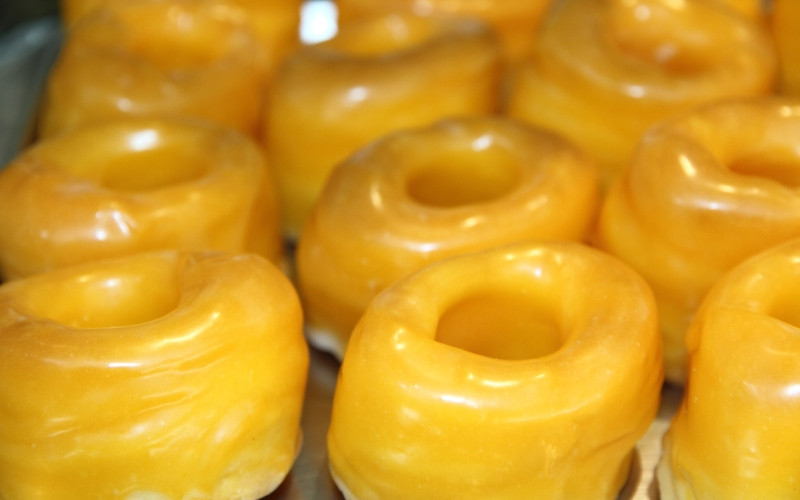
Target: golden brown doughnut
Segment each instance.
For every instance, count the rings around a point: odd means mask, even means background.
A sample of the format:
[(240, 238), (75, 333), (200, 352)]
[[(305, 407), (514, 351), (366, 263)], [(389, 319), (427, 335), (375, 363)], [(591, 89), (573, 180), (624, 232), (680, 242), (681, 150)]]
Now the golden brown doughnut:
[(800, 100), (764, 98), (732, 101), (705, 106), (654, 128), (644, 136), (629, 167), (607, 194), (599, 218), (597, 244), (633, 266), (653, 287), (659, 307), (661, 328), (664, 335), (667, 379), (678, 384), (685, 382), (686, 359), (685, 334), (694, 312), (709, 289), (725, 272), (749, 256), (772, 245), (800, 235), (800, 151), (797, 140), (800, 135)]
[(7, 279), (24, 276), (82, 262), (143, 251), (167, 249), (202, 250), (208, 249), (261, 254), (280, 266), (285, 266), (275, 188), (262, 151), (253, 140), (234, 131), (206, 122), (144, 118), (129, 118), (124, 120), (89, 126), (38, 142), (28, 148), (0, 172), (0, 275)]
[(390, 15), (369, 19), (343, 27), (332, 40), (303, 48), (291, 55), (277, 72), (270, 88), (263, 138), (278, 182), (285, 232), (289, 239), (296, 239), (332, 169), (363, 145), (393, 130), (426, 125), (445, 117), (493, 112), (498, 106), (501, 62), (499, 50), (486, 27), (475, 22), (443, 20), (407, 15)]
[(766, 95), (773, 91), (776, 78), (776, 57), (765, 27), (710, 0), (674, 1), (660, 0), (564, 0), (555, 5), (540, 30), (536, 56), (516, 72), (512, 81), (508, 109), (510, 115), (557, 131), (583, 148), (599, 163), (605, 187), (624, 169), (641, 135), (651, 126), (671, 116), (708, 102), (724, 98)]
[(309, 356), (302, 332), (302, 315), (297, 297), (288, 279), (266, 260), (253, 254), (147, 253), (80, 265), (7, 283), (0, 289), (0, 498), (81, 500), (86, 498), (255, 500), (275, 490), (291, 468), (300, 445), (300, 420)]
[(522, 240), (588, 240), (600, 204), (596, 167), (573, 146), (554, 134), (505, 118), (484, 116), (447, 119), (429, 126), (397, 132), (372, 143), (335, 168), (302, 233), (296, 254), (297, 282), (305, 308), (307, 333), (312, 343), (341, 359), (352, 329), (376, 294), (398, 279), (434, 261), (451, 256)]
[(771, 248), (738, 265), (715, 284), (692, 322), (687, 339), (689, 354), (689, 377), (681, 406), (664, 438), (664, 449), (658, 469), (658, 481), (662, 500), (706, 498), (747, 499), (796, 498), (798, 491), (797, 465), (800, 461), (800, 433), (796, 424), (800, 418), (800, 364), (796, 361), (800, 347), (800, 310), (797, 306), (800, 286), (800, 240), (793, 241)]
[(50, 137), (82, 125), (128, 116), (190, 116), (211, 120), (256, 137), (259, 130), (264, 90), (269, 60), (250, 23), (243, 19), (241, 9), (221, 7), (221, 0), (131, 0), (123, 3), (111, 3), (89, 15), (70, 32), (49, 76), (43, 96), (42, 111), (38, 131), (41, 137)]
[(527, 242), (438, 261), (388, 288), (373, 300), (354, 332), (339, 373), (328, 437), (329, 463), (335, 481), (348, 500), (373, 498), (476, 499), (615, 499), (628, 475), (634, 446), (654, 419), (659, 403), (662, 379), (661, 348), (652, 294), (641, 277), (613, 257), (577, 243), (547, 243)]

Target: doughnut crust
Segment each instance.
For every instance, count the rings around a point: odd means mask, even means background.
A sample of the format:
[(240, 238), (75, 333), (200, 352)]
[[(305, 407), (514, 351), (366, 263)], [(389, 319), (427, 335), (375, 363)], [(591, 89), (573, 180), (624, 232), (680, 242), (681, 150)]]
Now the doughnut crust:
[(328, 445), (330, 466), (335, 481), (349, 500), (417, 498), (614, 499), (628, 474), (632, 450), (656, 414), (663, 377), (661, 350), (652, 295), (642, 278), (616, 259), (578, 243), (547, 243), (525, 242), (438, 261), (388, 288), (376, 297), (356, 327), (341, 367), (335, 393)]
[(0, 172), (0, 271), (5, 279), (11, 279), (82, 262), (143, 251), (167, 249), (241, 251), (261, 254), (280, 266), (285, 266), (274, 184), (262, 152), (253, 140), (234, 131), (206, 122), (149, 118), (130, 118), (89, 126), (35, 143)]
[(797, 390), (800, 373), (797, 355), (800, 350), (800, 315), (797, 305), (800, 287), (800, 240), (795, 239), (760, 253), (737, 266), (716, 283), (705, 299), (688, 332), (689, 376), (681, 406), (664, 438), (663, 454), (657, 473), (662, 500), (706, 498), (744, 499), (797, 497), (800, 456), (800, 433), (796, 424), (800, 418), (800, 395)]
[(301, 236), (296, 255), (297, 279), (306, 315), (306, 330), (311, 342), (341, 359), (352, 329), (374, 296), (393, 282), (427, 264), (446, 257), (522, 240), (588, 240), (599, 206), (599, 191), (596, 167), (578, 149), (556, 135), (507, 118), (482, 116), (446, 119), (430, 126), (399, 131), (374, 142), (335, 168)]
[(302, 315), (297, 297), (287, 278), (264, 258), (250, 254), (225, 254), (164, 252), (149, 253), (81, 265), (3, 284), (0, 293), (0, 498), (55, 498), (66, 500), (93, 498), (158, 499), (258, 499), (275, 489), (287, 474), (299, 449), (301, 412), (309, 355), (302, 333)]
[(664, 337), (667, 379), (677, 384), (685, 382), (686, 359), (685, 334), (693, 315), (704, 295), (724, 273), (746, 258), (770, 246), (800, 235), (800, 152), (796, 147), (800, 129), (800, 104), (797, 100), (764, 98), (723, 102), (702, 107), (654, 128), (644, 136), (631, 164), (605, 198), (598, 223), (596, 245), (627, 262), (647, 280), (656, 295), (662, 332)]

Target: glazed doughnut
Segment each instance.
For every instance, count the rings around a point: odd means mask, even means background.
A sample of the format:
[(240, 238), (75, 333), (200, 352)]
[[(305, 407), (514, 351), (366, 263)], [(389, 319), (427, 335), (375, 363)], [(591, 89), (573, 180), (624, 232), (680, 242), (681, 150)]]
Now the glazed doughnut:
[(634, 447), (657, 413), (662, 382), (661, 347), (653, 298), (644, 280), (616, 259), (578, 243), (546, 243), (526, 242), (442, 260), (394, 284), (376, 297), (355, 329), (339, 373), (328, 437), (329, 462), (333, 477), (347, 499), (393, 498), (614, 499), (627, 478)]
[(671, 115), (710, 101), (729, 97), (765, 95), (771, 93), (775, 82), (776, 62), (774, 49), (764, 27), (712, 1), (671, 2), (664, 0), (564, 0), (554, 6), (539, 32), (536, 56), (516, 72), (511, 85), (508, 114), (557, 131), (583, 148), (599, 163), (605, 187), (624, 169), (637, 142), (647, 128)]
[[(300, 7), (303, 0), (218, 0), (218, 8), (227, 10), (230, 17), (247, 17), (242, 21), (251, 23), (255, 34), (259, 38), (262, 47), (266, 49), (268, 59), (267, 63), (269, 67), (273, 67), (291, 51), (295, 49), (299, 43)], [(66, 27), (70, 28), (95, 10), (109, 4), (118, 4), (129, 3), (133, 0), (60, 0), (60, 11), (62, 20)], [(233, 8), (238, 6), (245, 10), (241, 13), (237, 14)]]
[(644, 276), (655, 291), (665, 346), (667, 380), (680, 384), (684, 382), (686, 365), (685, 332), (698, 305), (713, 284), (729, 269), (751, 255), (772, 245), (800, 235), (800, 152), (797, 147), (797, 138), (800, 134), (800, 101), (763, 99), (719, 103), (703, 107), (654, 128), (644, 136), (629, 168), (607, 194), (598, 223), (597, 245), (627, 262)]
[(524, 2), (512, 0), (489, 2), (477, 2), (468, 0), (336, 0), (340, 24), (346, 25), (356, 19), (377, 15), (402, 12), (429, 15), (448, 16), (478, 19), (489, 25), (497, 35), (507, 61), (515, 62), (529, 55), (535, 40), (535, 33), (553, 0), (529, 0)]
[(84, 127), (53, 138), (39, 141), (23, 152), (0, 172), (0, 274), (7, 280), (86, 261), (143, 251), (175, 248), (189, 250), (202, 249), (259, 253), (282, 267), (284, 258), (274, 184), (261, 150), (253, 140), (239, 133), (210, 123), (150, 118), (129, 118), (125, 120)]
[(390, 15), (366, 20), (343, 27), (333, 39), (303, 48), (289, 56), (272, 81), (263, 138), (278, 182), (285, 233), (289, 239), (296, 239), (330, 172), (336, 164), (370, 141), (397, 129), (426, 125), (447, 116), (488, 113), (496, 110), (499, 94), (501, 58), (493, 38), (484, 25), (468, 21), (443, 20), (406, 15)]
[(599, 206), (599, 191), (596, 167), (572, 145), (553, 134), (504, 118), (487, 116), (448, 119), (429, 126), (397, 132), (372, 143), (335, 168), (302, 233), (296, 253), (297, 281), (304, 307), (307, 335), (313, 344), (341, 359), (352, 329), (374, 296), (393, 282), (435, 260), (502, 244), (530, 239), (547, 240), (588, 240)]
[(797, 33), (800, 22), (800, 3), (792, 0), (772, 0), (771, 26), (775, 40), (779, 57), (780, 67), (780, 91), (785, 94), (800, 95), (800, 38)]
[(43, 97), (42, 112), (38, 132), (41, 137), (49, 137), (82, 125), (131, 115), (188, 116), (208, 119), (239, 130), (254, 137), (258, 135), (268, 60), (251, 27), (242, 18), (241, 9), (223, 8), (222, 0), (131, 0), (125, 2), (111, 3), (91, 14), (71, 30), (48, 78)]
[(796, 301), (800, 290), (800, 240), (793, 241), (770, 249), (738, 265), (712, 288), (695, 318), (687, 336), (690, 372), (682, 403), (664, 438), (664, 451), (657, 471), (662, 500), (705, 498), (797, 498), (797, 465), (800, 461), (800, 434), (796, 425), (800, 417), (800, 395), (797, 390), (800, 373), (797, 355), (800, 350), (800, 316)]
[(287, 278), (266, 260), (256, 255), (166, 252), (141, 254), (80, 265), (7, 283), (0, 287), (0, 457), (0, 498), (86, 498), (167, 499), (258, 499), (277, 488), (290, 469), (300, 446), (300, 419), (309, 355), (302, 333), (302, 315), (297, 297)]

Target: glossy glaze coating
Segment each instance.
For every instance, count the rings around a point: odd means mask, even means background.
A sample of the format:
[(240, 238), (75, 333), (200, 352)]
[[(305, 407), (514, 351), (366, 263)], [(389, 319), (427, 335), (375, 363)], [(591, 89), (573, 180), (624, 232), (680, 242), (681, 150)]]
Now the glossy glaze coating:
[(301, 235), (296, 256), (298, 285), (303, 299), (307, 330), (313, 343), (341, 358), (354, 325), (376, 294), (398, 279), (434, 261), (455, 255), (522, 240), (587, 240), (598, 210), (599, 192), (596, 167), (572, 145), (551, 133), (505, 118), (473, 117), (445, 120), (431, 126), (397, 132), (371, 144), (339, 166), (333, 172)]
[(103, 9), (95, 11), (70, 32), (50, 74), (44, 93), (39, 132), (42, 137), (49, 137), (81, 125), (131, 115), (188, 116), (205, 118), (256, 136), (260, 125), (260, 114), (269, 59), (250, 24), (243, 16), (241, 8), (218, 0), (133, 0), (126, 2), (110, 3)]
[(792, 0), (772, 0), (771, 28), (776, 42), (780, 64), (780, 89), (782, 93), (800, 96), (800, 36), (798, 36), (798, 26), (800, 26), (800, 3)]
[(155, 253), (87, 264), (8, 283), (0, 287), (0, 442), (0, 498), (76, 500), (90, 498), (164, 499), (259, 499), (277, 487), (291, 467), (300, 443), (299, 423), (309, 355), (302, 333), (302, 315), (297, 297), (287, 278), (266, 260), (254, 255)]
[(489, 2), (478, 2), (469, 0), (336, 0), (340, 22), (345, 25), (357, 19), (372, 15), (403, 12), (425, 15), (451, 16), (478, 19), (488, 24), (497, 35), (506, 57), (509, 62), (517, 61), (529, 55), (535, 40), (535, 32), (553, 0), (504, 0)]
[(684, 337), (692, 316), (706, 292), (729, 269), (751, 255), (772, 245), (800, 235), (800, 152), (797, 147), (797, 138), (800, 134), (800, 101), (763, 98), (710, 105), (653, 129), (644, 137), (630, 166), (606, 197), (598, 225), (598, 245), (629, 263), (643, 275), (653, 288), (658, 301), (661, 326), (664, 335), (667, 379), (677, 383), (685, 381), (686, 351)]
[(661, 349), (652, 294), (642, 279), (616, 259), (578, 243), (538, 243), (528, 242), (439, 261), (389, 287), (374, 300), (357, 327), (345, 355), (335, 393), (328, 440), (329, 460), (334, 478), (348, 499), (452, 498), (557, 499), (613, 499), (627, 478), (632, 450), (656, 414), (662, 381)]
[(304, 48), (290, 56), (276, 75), (271, 87), (264, 139), (279, 184), (285, 233), (291, 238), (296, 239), (333, 167), (366, 143), (394, 130), (425, 125), (447, 116), (488, 113), (496, 109), (499, 96), (500, 64), (499, 50), (484, 25), (465, 21), (449, 21), (405, 15), (389, 15), (344, 26), (332, 40)]
[[(243, 22), (252, 24), (256, 35), (261, 42), (262, 48), (266, 49), (268, 67), (275, 67), (289, 51), (293, 50), (299, 43), (300, 7), (304, 0), (216, 0), (217, 8), (227, 10), (230, 17), (234, 19), (237, 15), (234, 10), (237, 6), (244, 9), (238, 16), (243, 17)], [(107, 5), (130, 3), (136, 0), (60, 0), (60, 14), (65, 25), (70, 28), (95, 10)]]
[(764, 22), (766, 19), (767, 12), (773, 0), (716, 0), (722, 4), (731, 7), (737, 12), (744, 15), (753, 20), (759, 22)]
[(693, 321), (687, 337), (690, 372), (682, 404), (664, 439), (664, 455), (657, 471), (663, 500), (713, 498), (739, 499), (770, 498), (798, 498), (798, 465), (800, 461), (800, 434), (796, 425), (800, 417), (800, 364), (796, 361), (800, 347), (800, 316), (796, 300), (800, 292), (800, 240), (793, 241), (770, 249), (737, 266), (713, 287)]
[(764, 27), (710, 0), (675, 1), (659, 0), (564, 0), (552, 9), (539, 34), (537, 56), (515, 74), (508, 111), (511, 115), (558, 131), (586, 150), (600, 164), (606, 186), (624, 169), (642, 133), (649, 127), (675, 113), (687, 110), (702, 103), (726, 97), (764, 95), (772, 92), (776, 76), (774, 49)]
[(274, 184), (261, 151), (254, 141), (241, 134), (212, 124), (189, 121), (133, 118), (84, 128), (33, 144), (0, 172), (0, 274), (7, 279), (28, 275), (81, 262), (142, 251), (176, 248), (189, 250), (206, 249), (260, 253), (282, 267), (283, 254)]

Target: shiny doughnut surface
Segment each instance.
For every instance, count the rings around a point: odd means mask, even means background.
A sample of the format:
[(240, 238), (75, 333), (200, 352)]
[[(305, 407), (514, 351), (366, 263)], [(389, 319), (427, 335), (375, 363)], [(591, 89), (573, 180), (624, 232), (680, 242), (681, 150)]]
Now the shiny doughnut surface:
[(796, 147), (800, 133), (800, 101), (766, 98), (718, 103), (695, 110), (653, 129), (645, 135), (629, 168), (611, 189), (605, 199), (598, 225), (598, 245), (632, 265), (652, 286), (658, 302), (661, 327), (664, 336), (667, 379), (677, 383), (685, 381), (686, 359), (685, 334), (692, 317), (704, 295), (725, 272), (749, 256), (772, 245), (800, 235), (800, 150)]
[(228, 254), (163, 252), (141, 254), (71, 267), (4, 284), (0, 289), (0, 495), (8, 499), (56, 498), (66, 500), (94, 498), (157, 499), (258, 499), (275, 489), (290, 470), (300, 444), (299, 424), (308, 364), (308, 351), (302, 335), (302, 315), (297, 297), (287, 278), (263, 258), (250, 254)]
[(506, 118), (484, 116), (444, 120), (430, 126), (399, 131), (371, 144), (335, 168), (301, 236), (296, 256), (299, 287), (303, 301), (310, 341), (341, 359), (353, 327), (374, 296), (393, 282), (435, 260), (522, 240), (588, 240), (600, 204), (596, 166), (572, 145), (552, 133)]
[(557, 131), (583, 148), (599, 163), (606, 186), (624, 169), (640, 137), (647, 128), (671, 115), (710, 101), (728, 97), (765, 95), (772, 92), (776, 78), (776, 58), (772, 43), (762, 23), (757, 23), (711, 0), (674, 1), (660, 0), (565, 0), (555, 5), (539, 33), (536, 57), (517, 72), (512, 85), (509, 109), (511, 115)]
[(334, 39), (306, 47), (291, 55), (278, 71), (270, 88), (264, 139), (278, 181), (285, 232), (289, 238), (296, 240), (333, 167), (370, 141), (395, 130), (425, 125), (449, 116), (489, 113), (496, 110), (499, 98), (501, 59), (499, 49), (486, 27), (476, 22), (441, 20), (410, 15), (387, 15), (361, 21), (342, 28)]
[(86, 261), (149, 250), (170, 249), (201, 250), (208, 249), (259, 253), (282, 267), (284, 258), (274, 185), (261, 151), (253, 140), (236, 132), (205, 122), (140, 118), (128, 119), (90, 126), (38, 142), (22, 153), (0, 172), (0, 271), (6, 280)]
[(800, 348), (800, 310), (797, 306), (797, 298), (800, 294), (800, 239), (773, 247), (737, 266), (712, 288), (692, 324), (687, 339), (689, 354), (689, 377), (682, 404), (664, 439), (664, 454), (657, 470), (662, 500), (706, 498), (751, 499), (756, 498), (796, 498), (798, 488), (797, 465), (800, 461), (800, 434), (797, 423), (800, 418), (800, 364), (796, 361)]
[(662, 380), (661, 349), (652, 294), (642, 279), (617, 259), (577, 243), (546, 243), (526, 242), (439, 261), (395, 284), (376, 297), (355, 330), (344, 359), (336, 389), (328, 444), (330, 467), (337, 484), (348, 499), (451, 498), (558, 499), (614, 499), (627, 478), (634, 445), (652, 421), (658, 408)]
[(93, 12), (71, 30), (49, 76), (43, 99), (39, 135), (49, 137), (85, 124), (105, 121), (123, 116), (191, 116), (212, 120), (256, 137), (258, 130), (269, 58), (241, 9), (217, 0), (132, 0), (110, 4)]

